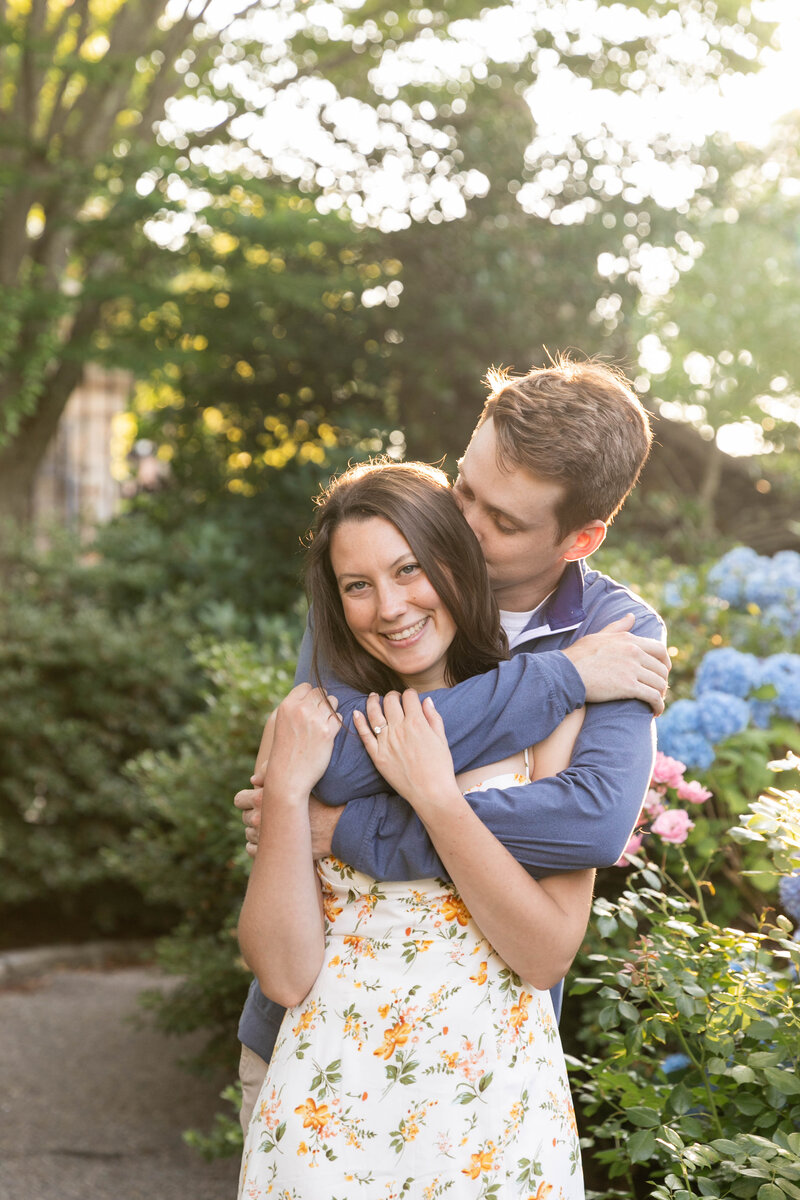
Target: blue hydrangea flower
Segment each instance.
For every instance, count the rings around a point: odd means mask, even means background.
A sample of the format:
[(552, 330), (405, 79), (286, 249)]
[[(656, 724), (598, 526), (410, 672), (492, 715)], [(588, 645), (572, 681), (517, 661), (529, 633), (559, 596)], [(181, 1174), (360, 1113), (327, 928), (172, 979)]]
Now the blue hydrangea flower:
[(746, 700), (729, 693), (709, 690), (702, 692), (697, 701), (700, 730), (714, 746), (748, 727), (750, 720), (750, 708)]
[(735, 607), (742, 605), (744, 601), (744, 590), (748, 575), (759, 565), (760, 557), (756, 551), (748, 547), (736, 547), (727, 553), (710, 569), (707, 578), (709, 588), (719, 597)]
[(696, 586), (696, 575), (689, 570), (682, 570), (664, 584), (662, 591), (662, 606), (670, 608), (682, 607), (685, 602), (687, 593)]
[(747, 603), (756, 603), (762, 610), (774, 604), (791, 603), (800, 596), (800, 556), (791, 550), (771, 558), (761, 557), (748, 574), (744, 587), (744, 598)]
[(800, 721), (800, 654), (781, 653), (770, 656), (762, 663), (759, 684), (773, 684), (777, 693), (774, 703), (779, 714), (791, 719)]
[(656, 726), (658, 747), (663, 753), (682, 762), (688, 767), (704, 769), (710, 766), (715, 757), (712, 744), (700, 730), (700, 718), (698, 701), (683, 699), (672, 704), (659, 719)]
[(662, 1072), (668, 1076), (689, 1066), (691, 1061), (687, 1055), (681, 1052), (675, 1052), (666, 1056), (661, 1065)]
[(753, 688), (759, 686), (760, 669), (758, 660), (754, 655), (742, 652), (731, 647), (709, 650), (701, 662), (697, 672), (695, 684), (695, 694), (699, 696), (706, 691), (723, 692), (745, 698)]
[(762, 617), (765, 624), (776, 627), (786, 639), (793, 639), (800, 635), (800, 604), (796, 601), (791, 604), (783, 603), (770, 604), (763, 612)]
[(800, 868), (788, 875), (781, 878), (778, 887), (781, 905), (788, 916), (800, 925)]
[(778, 712), (777, 705), (774, 699), (751, 699), (747, 702), (750, 709), (751, 719), (752, 723), (759, 729), (767, 729), (773, 718)]

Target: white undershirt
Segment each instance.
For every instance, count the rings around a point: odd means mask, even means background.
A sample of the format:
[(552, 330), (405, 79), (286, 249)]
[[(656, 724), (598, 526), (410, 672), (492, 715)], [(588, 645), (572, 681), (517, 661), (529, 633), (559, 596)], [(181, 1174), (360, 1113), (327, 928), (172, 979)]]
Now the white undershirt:
[[(539, 610), (549, 597), (549, 596), (533, 609), (521, 612), (501, 610), (499, 614), (502, 626), (507, 636), (509, 644), (509, 649), (513, 649), (522, 639), (522, 635), (535, 612)], [(528, 631), (527, 636), (535, 631)], [(546, 627), (540, 626), (541, 630)]]

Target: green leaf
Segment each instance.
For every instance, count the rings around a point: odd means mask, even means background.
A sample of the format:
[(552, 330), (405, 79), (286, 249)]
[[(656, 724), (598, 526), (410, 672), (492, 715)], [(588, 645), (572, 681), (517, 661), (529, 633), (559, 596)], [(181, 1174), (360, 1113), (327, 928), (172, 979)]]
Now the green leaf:
[(601, 981), (597, 979), (577, 978), (570, 984), (569, 991), (571, 995), (579, 995), (584, 994), (599, 987)]
[(679, 1084), (671, 1091), (669, 1099), (669, 1106), (676, 1114), (686, 1114), (692, 1105), (692, 1094), (683, 1084)]
[(773, 1067), (764, 1067), (764, 1074), (769, 1084), (774, 1087), (784, 1095), (791, 1095), (800, 1094), (800, 1080), (797, 1075), (789, 1071)]
[(652, 1109), (642, 1106), (634, 1106), (625, 1110), (625, 1117), (633, 1124), (645, 1128), (653, 1128), (661, 1124), (660, 1116)]
[(639, 1130), (632, 1134), (627, 1143), (628, 1153), (631, 1162), (643, 1162), (649, 1159), (655, 1151), (656, 1147), (655, 1135), (649, 1130)]
[(608, 916), (598, 916), (596, 920), (596, 928), (602, 937), (611, 937), (617, 932), (618, 926), (616, 919)]
[(721, 1138), (712, 1140), (710, 1144), (716, 1150), (723, 1155), (735, 1158), (742, 1154), (742, 1148), (735, 1142), (729, 1139)]
[(749, 1094), (738, 1094), (733, 1097), (733, 1101), (737, 1109), (744, 1115), (751, 1116), (763, 1111), (763, 1100), (756, 1096)]
[(771, 1182), (762, 1185), (757, 1192), (757, 1200), (784, 1200), (785, 1194), (781, 1189)]
[(601, 1027), (605, 1030), (611, 1029), (619, 1024), (619, 1014), (616, 1005), (610, 1005), (601, 1010), (598, 1016), (598, 1021)]

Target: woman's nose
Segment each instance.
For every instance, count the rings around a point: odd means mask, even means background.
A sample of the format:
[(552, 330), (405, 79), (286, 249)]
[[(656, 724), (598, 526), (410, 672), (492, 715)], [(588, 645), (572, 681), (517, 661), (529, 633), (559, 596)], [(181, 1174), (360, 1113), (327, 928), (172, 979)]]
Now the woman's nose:
[(406, 609), (406, 596), (403, 588), (393, 584), (388, 584), (380, 590), (379, 601), (379, 610), (381, 618), (385, 621), (393, 620)]

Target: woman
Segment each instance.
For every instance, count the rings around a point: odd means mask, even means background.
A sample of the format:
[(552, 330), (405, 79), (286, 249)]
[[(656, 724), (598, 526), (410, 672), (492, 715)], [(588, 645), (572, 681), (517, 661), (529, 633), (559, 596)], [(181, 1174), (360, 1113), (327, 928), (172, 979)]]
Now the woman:
[(421, 704), (417, 693), (436, 690), (494, 666), (506, 653), (480, 550), (439, 472), (413, 463), (356, 467), (334, 482), (322, 498), (307, 562), (307, 586), (314, 609), (315, 662), (325, 661), (342, 681), (373, 693), (355, 725), (378, 770), (419, 814), (453, 882), (380, 883), (331, 858), (312, 865), (307, 797), (326, 767), (339, 726), (335, 699), (305, 683), (280, 705), (261, 750), (268, 755), (259, 846), (238, 929), (242, 951), (267, 995), (289, 1006), (244, 1147), (241, 1197), (449, 1197), (582, 1197), (579, 1148), (560, 1044), (547, 989), (564, 976), (582, 939), (589, 913), (593, 872), (577, 872), (535, 882), (473, 814), (462, 792), (556, 773), (567, 766), (580, 718), (574, 714), (546, 742), (534, 748), (531, 777), (522, 732), (520, 753), (456, 778), (440, 719), (430, 698)]

